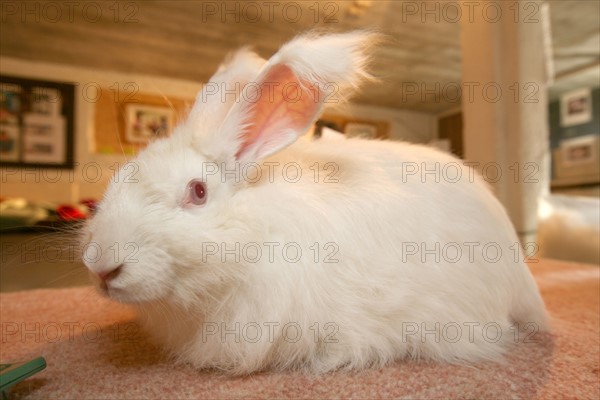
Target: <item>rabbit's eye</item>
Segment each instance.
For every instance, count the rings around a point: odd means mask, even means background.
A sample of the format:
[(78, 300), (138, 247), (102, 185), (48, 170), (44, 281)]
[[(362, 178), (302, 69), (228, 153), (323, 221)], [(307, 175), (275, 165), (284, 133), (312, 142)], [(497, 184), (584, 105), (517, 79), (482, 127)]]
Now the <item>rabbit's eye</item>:
[(187, 188), (187, 192), (186, 199), (185, 203), (190, 203), (196, 205), (203, 205), (206, 201), (207, 194), (206, 187), (205, 183), (199, 180), (194, 179), (189, 182)]

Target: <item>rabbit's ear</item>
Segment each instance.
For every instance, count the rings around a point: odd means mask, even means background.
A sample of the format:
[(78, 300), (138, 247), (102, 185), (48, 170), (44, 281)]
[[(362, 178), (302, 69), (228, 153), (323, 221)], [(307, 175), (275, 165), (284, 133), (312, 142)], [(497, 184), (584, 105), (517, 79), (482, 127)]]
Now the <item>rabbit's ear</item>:
[(190, 132), (205, 131), (214, 131), (218, 129), (245, 86), (249, 82), (256, 78), (266, 61), (246, 47), (230, 54), (227, 58), (219, 67), (217, 71), (203, 87), (197, 97), (188, 117), (188, 122), (193, 128)]
[(204, 149), (218, 158), (235, 159), (242, 162), (253, 162), (270, 155), (293, 143), (298, 137), (305, 133), (319, 116), (326, 102), (338, 102), (352, 90), (357, 88), (360, 82), (370, 77), (365, 69), (368, 59), (366, 51), (378, 35), (359, 31), (349, 33), (320, 36), (308, 35), (299, 37), (285, 45), (263, 67), (256, 80), (246, 85), (218, 131), (208, 137), (201, 145)]

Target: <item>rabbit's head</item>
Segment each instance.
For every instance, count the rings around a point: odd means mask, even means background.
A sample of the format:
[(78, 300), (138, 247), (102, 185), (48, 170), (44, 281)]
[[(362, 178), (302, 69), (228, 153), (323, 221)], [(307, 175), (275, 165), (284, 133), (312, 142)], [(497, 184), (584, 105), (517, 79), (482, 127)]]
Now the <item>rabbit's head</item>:
[(172, 296), (184, 302), (210, 294), (243, 278), (245, 266), (206, 259), (204, 243), (233, 243), (251, 234), (253, 228), (247, 222), (253, 205), (243, 204), (240, 193), (248, 189), (249, 183), (225, 178), (220, 170), (235, 170), (236, 165), (256, 162), (288, 146), (309, 129), (328, 101), (338, 101), (358, 86), (359, 82), (369, 77), (365, 70), (367, 59), (365, 51), (377, 36), (361, 31), (342, 34), (300, 36), (282, 47), (270, 60), (266, 61), (247, 50), (241, 50), (220, 68), (199, 94), (187, 119), (176, 128), (170, 137), (153, 142), (114, 176), (94, 217), (87, 225), (84, 261), (100, 289), (115, 300), (132, 303), (159, 300)]

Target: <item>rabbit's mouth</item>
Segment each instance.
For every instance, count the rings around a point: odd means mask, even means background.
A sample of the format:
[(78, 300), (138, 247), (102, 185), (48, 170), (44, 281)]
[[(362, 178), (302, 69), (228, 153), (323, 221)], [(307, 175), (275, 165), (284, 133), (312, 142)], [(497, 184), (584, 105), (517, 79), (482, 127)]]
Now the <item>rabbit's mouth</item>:
[(120, 300), (123, 296), (122, 293), (124, 289), (114, 286), (113, 281), (105, 281), (98, 278), (95, 274), (91, 274), (95, 286), (100, 294), (106, 297), (110, 298), (119, 302), (124, 302)]
[(127, 288), (112, 287), (109, 283), (109, 285), (100, 285), (100, 292), (105, 296), (119, 303), (126, 304), (131, 304), (131, 305), (144, 303), (152, 301), (159, 300), (160, 298), (137, 293)]
[(124, 277), (122, 278), (116, 278), (108, 281), (95, 278), (94, 283), (99, 293), (103, 296), (111, 299), (119, 303), (132, 305), (163, 300), (167, 294), (163, 292), (157, 284), (153, 284), (146, 282), (132, 282)]

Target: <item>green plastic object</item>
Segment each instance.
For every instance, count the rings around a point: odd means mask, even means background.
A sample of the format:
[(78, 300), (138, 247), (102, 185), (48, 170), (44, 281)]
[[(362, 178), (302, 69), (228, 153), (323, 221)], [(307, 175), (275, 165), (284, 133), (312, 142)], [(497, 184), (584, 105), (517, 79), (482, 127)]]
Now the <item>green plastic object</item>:
[(41, 371), (46, 368), (46, 362), (43, 357), (39, 357), (32, 360), (25, 362), (9, 364), (0, 364), (0, 390), (3, 394), (4, 399), (6, 396), (5, 391), (12, 386), (17, 383)]

